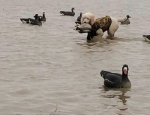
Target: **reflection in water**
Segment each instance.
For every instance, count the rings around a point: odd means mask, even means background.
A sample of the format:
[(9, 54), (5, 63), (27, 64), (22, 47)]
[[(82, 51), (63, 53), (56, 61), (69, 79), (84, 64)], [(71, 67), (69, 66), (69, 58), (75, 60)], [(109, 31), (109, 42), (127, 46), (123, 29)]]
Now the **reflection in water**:
[(126, 105), (127, 99), (131, 97), (129, 96), (127, 96), (125, 95), (127, 91), (131, 91), (128, 89), (121, 89), (120, 91), (123, 93), (121, 95), (117, 95), (119, 96), (118, 99), (120, 99), (122, 101), (123, 105)]
[[(116, 102), (116, 105), (113, 104), (112, 106), (111, 102), (103, 105), (107, 106), (111, 106), (113, 107), (117, 106), (119, 110), (117, 113), (119, 114), (117, 115), (122, 115), (125, 113), (121, 113), (128, 109), (127, 104), (127, 99), (131, 97), (129, 96), (126, 95), (126, 94), (129, 90), (130, 92), (130, 89), (122, 88), (120, 89), (110, 88), (103, 86), (101, 87), (102, 91), (101, 89), (102, 95), (101, 96), (105, 98), (109, 98), (109, 99), (113, 98), (115, 101), (115, 97), (116, 99), (120, 99), (118, 100), (120, 101), (116, 100), (115, 104)], [(123, 106), (120, 107), (120, 106), (118, 102), (121, 102)]]

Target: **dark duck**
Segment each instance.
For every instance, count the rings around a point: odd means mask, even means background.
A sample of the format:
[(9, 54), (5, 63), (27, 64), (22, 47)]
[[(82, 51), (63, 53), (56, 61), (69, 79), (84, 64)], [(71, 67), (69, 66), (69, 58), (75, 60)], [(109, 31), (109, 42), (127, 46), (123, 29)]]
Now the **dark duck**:
[(28, 18), (20, 18), (20, 20), (24, 23), (29, 23), (31, 19), (32, 20), (38, 19), (38, 14), (35, 14), (34, 18), (36, 19)]
[(81, 14), (77, 17), (77, 21), (74, 23), (78, 24), (82, 24), (81, 23), (82, 12), (79, 13)]
[(128, 65), (124, 64), (122, 68), (122, 74), (116, 73), (114, 73), (107, 71), (102, 70), (100, 73), (100, 74), (104, 79), (104, 84), (106, 87), (115, 88), (131, 88), (131, 83), (129, 79), (128, 78), (128, 72), (129, 70)]
[(38, 26), (42, 25), (41, 18), (37, 15), (39, 14), (35, 14), (34, 18), (36, 19), (28, 18), (20, 18), (20, 20), (24, 23), (30, 24), (33, 25), (40, 25)]
[(29, 20), (29, 24), (34, 25), (42, 26), (40, 25), (42, 25), (41, 18), (39, 16), (37, 19), (33, 20)]
[(74, 16), (75, 14), (74, 9), (76, 8), (72, 8), (70, 13), (70, 11), (60, 11), (60, 14), (67, 16)]
[(41, 21), (45, 22), (46, 21), (45, 12), (43, 12), (43, 16), (40, 16), (41, 20)]
[(143, 35), (143, 37), (146, 41), (150, 41), (150, 35)]

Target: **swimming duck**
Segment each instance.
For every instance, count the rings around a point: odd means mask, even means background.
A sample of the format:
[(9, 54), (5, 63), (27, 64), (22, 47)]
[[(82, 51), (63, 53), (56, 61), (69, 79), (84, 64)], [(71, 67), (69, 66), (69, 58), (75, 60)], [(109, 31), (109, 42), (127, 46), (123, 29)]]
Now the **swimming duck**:
[(41, 26), (42, 25), (41, 18), (39, 17), (36, 19), (31, 19), (33, 20), (29, 19), (29, 24), (33, 25), (37, 25)]
[(150, 35), (143, 35), (143, 37), (146, 41), (150, 41)]
[(29, 23), (29, 18), (20, 18), (20, 19), (22, 22), (23, 23)]
[(45, 12), (43, 12), (43, 16), (40, 16), (42, 22), (43, 20), (45, 22), (46, 21)]
[(34, 19), (30, 18), (20, 18), (20, 20), (24, 23), (30, 24), (28, 23), (33, 20), (38, 19), (39, 15), (38, 17), (38, 14), (35, 14)]
[(122, 19), (118, 19), (118, 23), (119, 21), (122, 25), (125, 24), (127, 25), (131, 23), (130, 22), (129, 18), (131, 18), (131, 16), (127, 15), (126, 17)]
[(76, 8), (72, 8), (70, 13), (70, 11), (60, 11), (60, 14), (68, 16), (74, 16), (75, 14), (74, 9)]
[(24, 23), (30, 24), (33, 25), (37, 25), (41, 26), (42, 25), (41, 18), (37, 15), (39, 14), (35, 14), (34, 18), (36, 19), (28, 18), (20, 18), (20, 20)]
[(129, 79), (128, 78), (128, 73), (129, 69), (127, 64), (124, 64), (122, 68), (122, 74), (116, 73), (114, 73), (107, 71), (102, 70), (100, 73), (100, 74), (104, 79), (104, 85), (111, 88), (130, 88), (131, 87), (131, 83)]

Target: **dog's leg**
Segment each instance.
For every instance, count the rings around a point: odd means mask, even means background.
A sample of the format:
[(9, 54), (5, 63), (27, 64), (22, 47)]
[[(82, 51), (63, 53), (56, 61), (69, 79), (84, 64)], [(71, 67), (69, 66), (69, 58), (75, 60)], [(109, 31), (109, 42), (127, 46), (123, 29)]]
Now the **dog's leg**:
[(87, 40), (91, 40), (91, 33), (89, 31), (87, 34)]
[(114, 34), (109, 31), (111, 30), (107, 30), (108, 37), (113, 38), (114, 36)]
[(114, 38), (114, 34), (112, 33), (108, 30), (107, 31), (108, 35), (106, 39), (110, 39), (113, 40)]
[(116, 18), (111, 17), (112, 22), (108, 30), (107, 29), (108, 36), (112, 38), (113, 40), (115, 32), (118, 30), (119, 26), (119, 24)]
[(103, 32), (101, 28), (99, 28), (96, 32), (97, 35), (92, 38), (94, 39), (91, 39), (95, 42), (96, 42), (100, 41), (98, 42), (103, 43), (104, 39), (102, 37), (104, 33)]
[(102, 37), (104, 33), (103, 32), (101, 28), (99, 28), (96, 32), (96, 34)]

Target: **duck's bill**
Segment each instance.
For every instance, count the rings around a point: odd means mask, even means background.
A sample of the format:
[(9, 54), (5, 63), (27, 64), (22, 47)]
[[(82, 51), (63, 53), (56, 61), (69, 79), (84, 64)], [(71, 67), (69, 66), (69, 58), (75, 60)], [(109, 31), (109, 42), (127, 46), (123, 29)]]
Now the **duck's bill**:
[(127, 74), (128, 71), (127, 68), (124, 68), (123, 70), (124, 74)]

